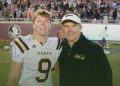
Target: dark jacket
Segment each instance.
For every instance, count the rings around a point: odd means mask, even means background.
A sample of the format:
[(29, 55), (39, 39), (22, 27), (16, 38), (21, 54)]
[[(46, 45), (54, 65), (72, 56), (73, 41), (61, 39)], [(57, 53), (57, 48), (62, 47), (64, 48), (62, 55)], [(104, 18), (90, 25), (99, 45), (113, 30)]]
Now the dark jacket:
[(106, 56), (104, 53), (102, 48), (97, 44), (93, 42), (88, 40), (82, 35), (81, 35), (80, 39), (74, 44), (72, 48), (69, 47), (67, 40), (64, 40), (62, 44), (63, 44), (63, 48), (61, 53), (60, 56), (59, 60), (60, 66), (60, 85), (58, 86), (112, 86), (112, 71), (110, 67), (110, 65)]

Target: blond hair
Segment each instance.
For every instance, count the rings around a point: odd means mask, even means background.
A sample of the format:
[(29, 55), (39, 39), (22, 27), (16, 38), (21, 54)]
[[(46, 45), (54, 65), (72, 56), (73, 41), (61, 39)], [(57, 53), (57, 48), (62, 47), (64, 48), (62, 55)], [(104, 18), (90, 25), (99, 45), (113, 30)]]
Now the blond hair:
[(45, 17), (49, 19), (51, 18), (51, 13), (46, 10), (38, 10), (34, 12), (32, 18), (32, 20), (33, 24), (34, 22), (36, 18), (36, 17), (40, 15), (40, 16)]

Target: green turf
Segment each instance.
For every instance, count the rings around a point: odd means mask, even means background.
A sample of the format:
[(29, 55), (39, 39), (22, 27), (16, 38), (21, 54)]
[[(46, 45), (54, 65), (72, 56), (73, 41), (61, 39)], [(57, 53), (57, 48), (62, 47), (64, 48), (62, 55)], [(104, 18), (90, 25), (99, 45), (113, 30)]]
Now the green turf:
[(8, 75), (8, 73), (10, 69), (10, 57), (9, 50), (4, 50), (4, 48), (3, 50), (4, 46), (8, 46), (9, 44), (9, 42), (5, 42), (1, 41), (3, 42), (0, 41), (0, 86), (6, 86)]
[(120, 46), (118, 45), (112, 45), (112, 48), (108, 49), (110, 50), (112, 54), (108, 55), (109, 61), (112, 68), (113, 76), (113, 86), (120, 86)]
[[(5, 50), (2, 48), (6, 45), (9, 45), (9, 42), (1, 42), (0, 40), (0, 86), (6, 86), (8, 76), (10, 69), (10, 62), (11, 56), (10, 58), (9, 50)], [(113, 86), (120, 86), (120, 45), (110, 45), (111, 48), (109, 49), (111, 53), (112, 54), (108, 55), (108, 57), (110, 64), (112, 68), (113, 74)], [(55, 72), (52, 73), (53, 81), (53, 86), (58, 86), (59, 81), (58, 76), (59, 75)]]

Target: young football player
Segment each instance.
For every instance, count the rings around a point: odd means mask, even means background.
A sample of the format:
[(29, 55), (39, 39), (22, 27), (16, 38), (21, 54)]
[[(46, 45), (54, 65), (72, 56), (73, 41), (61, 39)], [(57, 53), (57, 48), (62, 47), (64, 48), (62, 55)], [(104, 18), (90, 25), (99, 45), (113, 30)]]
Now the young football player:
[(49, 38), (48, 35), (50, 27), (50, 18), (51, 16), (49, 12), (45, 10), (37, 10), (33, 15), (32, 22), (33, 20), (33, 33), (32, 35), (22, 36), (19, 37), (14, 40), (11, 44), (12, 56), (11, 69), (8, 81), (8, 86), (52, 86), (51, 71), (53, 68), (58, 58), (60, 52), (58, 44), (58, 39), (54, 37), (55, 38)]

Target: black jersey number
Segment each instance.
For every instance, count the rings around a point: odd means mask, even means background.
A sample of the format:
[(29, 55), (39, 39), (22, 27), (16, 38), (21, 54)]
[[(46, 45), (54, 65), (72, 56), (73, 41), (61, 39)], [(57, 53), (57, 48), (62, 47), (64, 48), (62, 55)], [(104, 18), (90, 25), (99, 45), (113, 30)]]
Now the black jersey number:
[[(39, 82), (43, 82), (47, 80), (48, 76), (51, 66), (51, 61), (48, 59), (41, 59), (38, 66), (38, 71), (41, 73), (45, 74), (45, 78), (41, 79), (40, 77), (36, 77), (36, 80)], [(43, 69), (43, 65), (46, 64), (47, 65), (47, 69)]]

